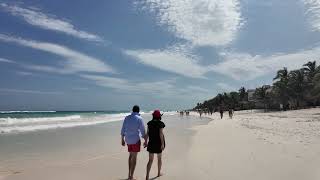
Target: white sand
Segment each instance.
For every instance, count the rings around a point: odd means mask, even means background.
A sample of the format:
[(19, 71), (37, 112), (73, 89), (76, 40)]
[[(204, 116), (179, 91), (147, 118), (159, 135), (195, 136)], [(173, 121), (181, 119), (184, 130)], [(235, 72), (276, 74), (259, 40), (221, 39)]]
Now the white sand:
[(231, 120), (226, 117), (220, 120), (216, 112), (214, 119), (209, 125), (201, 127), (194, 138), (194, 142), (189, 154), (188, 162), (195, 170), (191, 172), (191, 168), (187, 171), (191, 178), (202, 177), (199, 179), (216, 179), (237, 180), (242, 179), (251, 180), (272, 180), (300, 180), (304, 179), (313, 180), (320, 180), (320, 109), (303, 110), (280, 112), (264, 113), (236, 112), (234, 119)]
[[(165, 175), (156, 179), (163, 180), (172, 179), (207, 180), (320, 180), (320, 109), (313, 109), (282, 112), (263, 113), (247, 111), (236, 112), (233, 119), (229, 119), (226, 112), (224, 119), (221, 120), (216, 112), (213, 116), (207, 116), (214, 119), (209, 124), (196, 127), (196, 134), (192, 136), (191, 140), (183, 141), (182, 134), (176, 135), (170, 131), (167, 136), (169, 144), (164, 154), (164, 171)], [(49, 166), (38, 167), (25, 172), (8, 176), (2, 179), (10, 180), (27, 179), (37, 180), (38, 179), (55, 179), (82, 180), (92, 179), (99, 180), (119, 179), (126, 177), (127, 167), (126, 160), (127, 156), (126, 149), (119, 147), (118, 139), (109, 145), (119, 148), (118, 153), (114, 154), (104, 154), (92, 156), (84, 161), (80, 160), (72, 163), (67, 158), (59, 164), (52, 164)], [(145, 167), (147, 160), (147, 153), (145, 152), (139, 154), (139, 160), (136, 172), (137, 179), (144, 179)], [(155, 161), (151, 177), (154, 177), (156, 168)]]

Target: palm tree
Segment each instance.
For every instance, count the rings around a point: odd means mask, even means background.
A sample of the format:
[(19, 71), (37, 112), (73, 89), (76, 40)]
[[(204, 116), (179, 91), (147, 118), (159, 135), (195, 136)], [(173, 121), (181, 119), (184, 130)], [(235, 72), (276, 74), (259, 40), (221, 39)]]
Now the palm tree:
[(254, 93), (254, 94), (256, 97), (258, 99), (263, 103), (265, 111), (266, 111), (267, 107), (267, 103), (268, 99), (267, 94), (267, 89), (269, 89), (265, 86), (261, 86), (263, 87), (256, 88), (255, 92)]
[(245, 87), (241, 87), (239, 90), (240, 101), (247, 101), (247, 98), (246, 100), (247, 95)]
[(305, 89), (305, 97), (308, 101), (309, 103), (314, 105), (316, 102), (316, 100), (314, 96), (315, 82), (314, 80), (313, 80), (316, 74), (320, 72), (320, 66), (317, 67), (316, 61), (310, 61), (302, 66), (304, 66), (304, 68), (303, 68), (306, 74), (307, 85)]
[(306, 72), (306, 73), (308, 81), (310, 81), (311, 82), (316, 73), (317, 70), (316, 61), (310, 61), (302, 66), (304, 66), (303, 70)]
[(229, 93), (230, 97), (230, 108), (234, 108), (238, 106), (240, 98), (240, 97), (238, 92), (231, 92)]
[(313, 83), (313, 87), (311, 91), (312, 98), (313, 98), (315, 103), (312, 103), (315, 105), (317, 102), (319, 105), (320, 101), (320, 64), (316, 69), (316, 71), (312, 81)]
[[(318, 101), (320, 101), (320, 71), (317, 73), (316, 73), (313, 80), (314, 86), (313, 91), (312, 89), (312, 94), (314, 98)], [(320, 70), (320, 65), (319, 68)]]
[(286, 67), (284, 67), (284, 68), (278, 71), (275, 78), (273, 80), (287, 81), (288, 79), (288, 71)]
[(288, 87), (290, 97), (296, 102), (296, 106), (297, 108), (301, 105), (301, 101), (305, 100), (304, 99), (304, 94), (307, 84), (306, 80), (305, 79), (305, 69), (300, 69), (298, 70), (294, 70), (289, 73), (289, 76)]
[(230, 99), (229, 95), (225, 92), (223, 94), (223, 101), (224, 99), (223, 103), (224, 101), (224, 105), (229, 106), (230, 104)]
[(225, 100), (224, 101), (224, 96), (223, 95), (219, 93), (217, 96), (216, 95), (218, 105), (221, 106), (223, 105)]
[(286, 106), (288, 103), (289, 98), (288, 91), (288, 84), (289, 74), (287, 68), (284, 67), (284, 68), (278, 71), (276, 77), (275, 76), (274, 80), (278, 80), (272, 85), (274, 85), (275, 93), (276, 93), (278, 97), (278, 101), (286, 107)]

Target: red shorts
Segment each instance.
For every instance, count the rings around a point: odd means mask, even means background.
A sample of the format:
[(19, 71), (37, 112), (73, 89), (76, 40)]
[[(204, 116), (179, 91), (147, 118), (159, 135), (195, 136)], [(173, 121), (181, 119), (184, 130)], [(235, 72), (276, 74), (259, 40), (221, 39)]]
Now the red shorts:
[(142, 141), (139, 141), (135, 144), (130, 144), (126, 145), (128, 146), (128, 152), (140, 152), (141, 142)]

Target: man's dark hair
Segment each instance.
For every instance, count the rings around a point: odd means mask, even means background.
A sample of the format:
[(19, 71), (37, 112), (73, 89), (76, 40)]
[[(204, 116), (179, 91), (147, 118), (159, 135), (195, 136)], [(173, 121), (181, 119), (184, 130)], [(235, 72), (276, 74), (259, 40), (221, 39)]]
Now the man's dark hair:
[(132, 109), (133, 112), (135, 112), (139, 113), (140, 109), (138, 105), (134, 105)]

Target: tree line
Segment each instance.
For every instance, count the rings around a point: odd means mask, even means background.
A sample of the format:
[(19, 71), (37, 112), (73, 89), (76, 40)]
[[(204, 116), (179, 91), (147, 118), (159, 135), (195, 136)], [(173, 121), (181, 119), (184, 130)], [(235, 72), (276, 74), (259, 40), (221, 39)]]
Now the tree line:
[(222, 109), (226, 110), (230, 108), (237, 110), (255, 109), (276, 110), (298, 109), (303, 108), (318, 106), (320, 105), (320, 66), (317, 66), (316, 61), (310, 61), (303, 65), (302, 68), (290, 71), (285, 67), (277, 71), (276, 76), (272, 79), (274, 80), (272, 85), (264, 85), (253, 90), (248, 90), (244, 87), (242, 87), (237, 91), (220, 93), (213, 98), (197, 104), (194, 110), (201, 110), (211, 112), (216, 111), (222, 108)]

